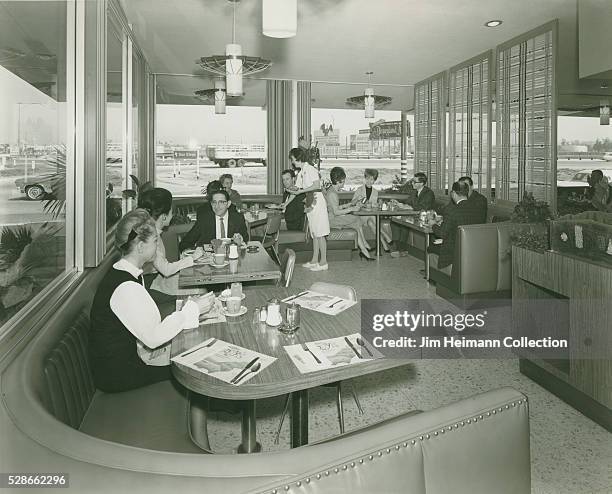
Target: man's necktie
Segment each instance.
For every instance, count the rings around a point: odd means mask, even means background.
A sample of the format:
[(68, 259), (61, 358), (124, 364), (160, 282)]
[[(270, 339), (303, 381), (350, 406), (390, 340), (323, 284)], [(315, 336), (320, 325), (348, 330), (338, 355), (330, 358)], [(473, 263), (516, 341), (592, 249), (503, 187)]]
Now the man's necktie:
[(221, 238), (225, 238), (226, 236), (225, 227), (223, 219), (224, 218), (220, 218), (220, 234)]

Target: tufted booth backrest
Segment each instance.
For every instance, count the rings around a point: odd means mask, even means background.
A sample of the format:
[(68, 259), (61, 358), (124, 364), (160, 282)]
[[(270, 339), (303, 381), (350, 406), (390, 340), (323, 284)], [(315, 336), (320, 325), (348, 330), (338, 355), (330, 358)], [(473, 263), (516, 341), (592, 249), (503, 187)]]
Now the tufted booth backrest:
[(96, 391), (91, 372), (87, 353), (88, 343), (89, 317), (82, 311), (45, 360), (44, 372), (48, 390), (48, 395), (53, 414), (57, 419), (74, 428), (79, 427)]
[(523, 228), (527, 228), (530, 226), (508, 222), (466, 225), (458, 227), (457, 239), (455, 247), (455, 258), (453, 263), (452, 278), (460, 294), (467, 294), (485, 292), (492, 292), (510, 290), (512, 277), (510, 252), (511, 246), (511, 236)]

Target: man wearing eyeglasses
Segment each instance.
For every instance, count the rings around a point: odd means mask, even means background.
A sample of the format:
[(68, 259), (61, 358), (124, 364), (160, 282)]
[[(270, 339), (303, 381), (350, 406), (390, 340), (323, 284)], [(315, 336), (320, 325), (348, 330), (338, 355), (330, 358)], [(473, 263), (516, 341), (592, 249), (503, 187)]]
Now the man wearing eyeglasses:
[(237, 212), (235, 208), (230, 208), (232, 203), (226, 190), (222, 189), (220, 190), (214, 190), (209, 197), (210, 207), (201, 207), (198, 209), (196, 222), (192, 229), (184, 236), (179, 245), (180, 250), (182, 251), (188, 248), (193, 248), (198, 245), (209, 244), (213, 238), (233, 238), (240, 235), (241, 239), (248, 239), (247, 227), (243, 215)]

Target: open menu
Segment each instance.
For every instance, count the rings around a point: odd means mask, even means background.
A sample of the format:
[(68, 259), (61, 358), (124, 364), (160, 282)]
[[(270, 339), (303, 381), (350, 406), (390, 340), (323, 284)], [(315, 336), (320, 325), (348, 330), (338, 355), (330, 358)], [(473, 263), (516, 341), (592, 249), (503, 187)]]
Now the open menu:
[(273, 363), (276, 358), (220, 340), (214, 338), (210, 338), (170, 359), (173, 361), (231, 384), (240, 385), (247, 381)]
[(281, 301), (286, 303), (293, 302), (304, 308), (331, 315), (335, 315), (358, 303), (355, 301), (341, 298), (336, 296), (324, 294), (308, 290), (297, 295), (289, 296)]
[(309, 373), (341, 366), (362, 363), (373, 359), (382, 357), (382, 354), (367, 341), (363, 339), (358, 332), (350, 335), (285, 346), (284, 348), (293, 362), (301, 373)]

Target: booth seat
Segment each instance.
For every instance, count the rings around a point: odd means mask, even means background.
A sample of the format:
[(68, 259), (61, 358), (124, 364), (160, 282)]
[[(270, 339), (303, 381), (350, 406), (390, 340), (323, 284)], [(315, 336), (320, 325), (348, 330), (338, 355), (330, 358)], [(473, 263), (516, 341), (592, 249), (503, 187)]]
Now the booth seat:
[(528, 226), (506, 222), (490, 223), (459, 226), (456, 239), (453, 264), (442, 269), (438, 268), (438, 254), (429, 253), (430, 271), (430, 279), (436, 283), (436, 293), (441, 296), (461, 306), (469, 306), (481, 299), (507, 299), (510, 304), (512, 280), (511, 236), (520, 229)]

